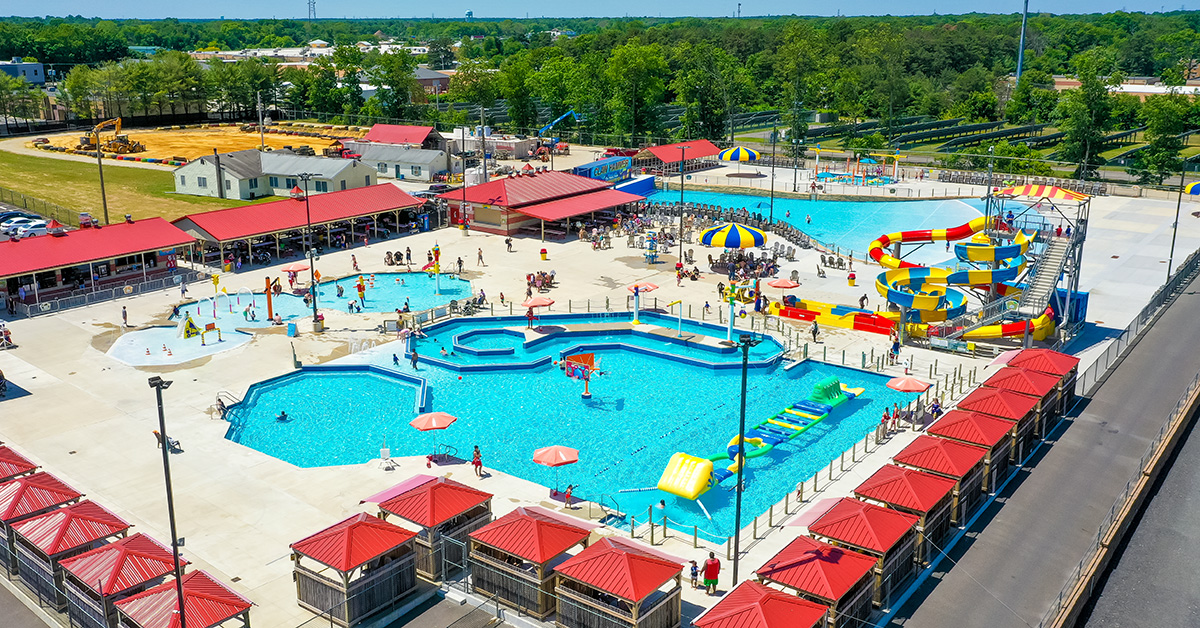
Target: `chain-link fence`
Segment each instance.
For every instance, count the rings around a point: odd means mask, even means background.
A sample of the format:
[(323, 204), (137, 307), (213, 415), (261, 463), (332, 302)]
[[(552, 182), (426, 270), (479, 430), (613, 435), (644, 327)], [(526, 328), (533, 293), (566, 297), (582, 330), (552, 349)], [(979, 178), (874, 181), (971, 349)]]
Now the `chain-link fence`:
[(26, 195), (16, 191), (0, 187), (0, 203), (36, 214), (48, 219), (53, 219), (64, 225), (79, 226), (79, 212), (65, 208), (59, 205)]

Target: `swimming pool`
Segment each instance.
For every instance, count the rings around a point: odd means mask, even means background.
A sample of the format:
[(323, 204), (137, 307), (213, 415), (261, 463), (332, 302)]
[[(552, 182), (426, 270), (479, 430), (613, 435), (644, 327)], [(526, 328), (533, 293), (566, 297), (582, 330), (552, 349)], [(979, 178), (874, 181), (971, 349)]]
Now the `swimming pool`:
[[(859, 258), (872, 240), (883, 234), (907, 230), (947, 228), (963, 224), (983, 214), (973, 204), (955, 199), (902, 201), (854, 201), (806, 200), (776, 197), (774, 201), (774, 217), (786, 221), (819, 241), (858, 252)], [(751, 212), (769, 215), (769, 197), (765, 196), (693, 191), (684, 191), (684, 202), (716, 205), (727, 208), (744, 208)], [(953, 261), (953, 254), (938, 245), (929, 245), (909, 251), (906, 260), (925, 265), (941, 265)], [(652, 201), (678, 202), (679, 193), (657, 191), (647, 198)]]
[[(426, 455), (439, 443), (456, 447), (459, 457), (468, 458), (473, 445), (482, 447), (484, 465), (553, 488), (557, 471), (531, 462), (533, 450), (556, 443), (580, 450), (580, 462), (557, 469), (558, 486), (579, 485), (576, 494), (587, 499), (615, 500), (622, 510), (643, 519), (647, 508), (665, 498), (668, 517), (681, 529), (696, 525), (717, 535), (733, 533), (733, 501), (726, 482), (700, 497), (714, 519), (710, 523), (695, 503), (656, 491), (620, 494), (620, 490), (654, 487), (672, 454), (679, 451), (702, 456), (720, 452), (737, 432), (741, 353), (689, 348), (705, 361), (730, 368), (702, 368), (662, 354), (692, 356), (687, 346), (646, 334), (557, 335), (529, 346), (519, 342), (493, 347), (514, 349), (513, 355), (440, 357), (436, 347), (466, 332), (512, 326), (515, 320), (461, 319), (430, 329), (430, 336), (415, 343), (420, 354), (460, 365), (492, 366), (488, 372), (463, 371), (423, 362), (413, 372), (395, 342), (337, 361), (338, 365), (367, 364), (425, 377), (428, 389), (428, 411), (446, 411), (460, 420), (445, 431), (422, 433), (409, 427), (418, 389), (375, 374), (297, 374), (256, 387), (232, 412), (229, 439), (302, 467), (359, 464), (375, 459), (385, 440), (393, 456)], [(866, 387), (864, 396), (840, 406), (829, 418), (801, 436), (748, 463), (744, 513), (759, 514), (872, 430), (884, 408), (905, 403), (913, 396), (888, 389), (883, 376), (812, 362), (786, 370), (777, 358), (781, 348), (775, 341), (761, 343), (750, 358), (759, 362), (748, 378), (747, 421), (751, 426), (808, 395), (814, 383), (833, 374), (849, 385)], [(582, 383), (566, 378), (551, 362), (580, 343), (592, 343), (604, 375), (591, 381), (592, 399), (581, 399)], [(578, 322), (611, 322), (619, 318), (574, 315), (545, 319), (565, 328)], [(532, 368), (519, 369), (498, 365), (540, 358), (551, 359)], [(688, 322), (684, 330), (720, 335), (714, 327)], [(468, 465), (442, 468), (474, 482)], [(671, 317), (642, 316), (673, 330)], [(283, 425), (274, 420), (282, 409), (296, 419)], [(490, 343), (506, 334), (475, 334)], [(392, 367), (392, 355), (397, 354), (401, 367)]]

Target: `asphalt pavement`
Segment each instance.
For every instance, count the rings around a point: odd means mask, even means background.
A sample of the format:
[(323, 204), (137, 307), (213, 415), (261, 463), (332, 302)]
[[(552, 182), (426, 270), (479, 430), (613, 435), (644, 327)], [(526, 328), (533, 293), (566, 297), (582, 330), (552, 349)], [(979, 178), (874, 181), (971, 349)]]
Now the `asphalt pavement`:
[[(1200, 303), (1193, 281), (1123, 360), (1086, 406), (1076, 409), (1078, 416), (1061, 426), (1033, 457), (975, 523), (938, 569), (899, 610), (891, 625), (924, 628), (996, 628), (1036, 626), (1057, 597), (1073, 569), (1085, 555), (1115, 499), (1136, 470), (1139, 461), (1188, 384), (1200, 369), (1200, 329), (1193, 316)], [(1174, 581), (1177, 588), (1188, 587), (1188, 596), (1163, 603), (1180, 605), (1197, 598), (1195, 568), (1188, 578)], [(1147, 606), (1137, 621), (1103, 626), (1171, 626), (1156, 620), (1156, 607)], [(1163, 556), (1171, 555), (1183, 539), (1165, 536), (1160, 547)], [(1183, 556), (1171, 556), (1183, 575), (1191, 565)], [(1190, 530), (1200, 539), (1193, 516)], [(1188, 497), (1193, 507), (1200, 509), (1195, 497)], [(1189, 549), (1200, 553), (1200, 545), (1192, 545)], [(1196, 620), (1177, 625), (1200, 625)], [(1147, 574), (1158, 566), (1147, 564)]]
[(10, 591), (4, 587), (0, 587), (0, 627), (7, 628), (48, 628), (48, 624), (41, 619)]

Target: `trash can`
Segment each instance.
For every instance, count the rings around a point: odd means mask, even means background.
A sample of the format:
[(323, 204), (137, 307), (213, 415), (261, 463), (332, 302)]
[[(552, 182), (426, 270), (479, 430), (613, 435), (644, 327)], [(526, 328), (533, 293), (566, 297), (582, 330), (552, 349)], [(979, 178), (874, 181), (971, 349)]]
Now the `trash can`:
[(847, 275), (848, 285), (852, 287), (856, 285), (856, 274), (852, 272)]
[(223, 271), (227, 273), (231, 272), (231, 268), (232, 264), (226, 262), (223, 266)]
[(541, 259), (545, 262), (548, 258), (548, 253), (547, 249), (543, 248), (540, 251)]

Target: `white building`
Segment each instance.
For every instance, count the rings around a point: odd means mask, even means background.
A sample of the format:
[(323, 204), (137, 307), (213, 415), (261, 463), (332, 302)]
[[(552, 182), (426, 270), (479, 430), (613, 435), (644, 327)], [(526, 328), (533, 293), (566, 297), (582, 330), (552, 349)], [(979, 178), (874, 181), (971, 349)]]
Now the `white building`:
[(251, 149), (211, 156), (204, 156), (174, 170), (176, 193), (216, 197), (222, 196), (217, 182), (223, 180), (224, 198), (246, 200), (272, 195), (285, 196), (295, 187), (304, 187), (297, 173), (310, 173), (314, 175), (308, 183), (309, 193), (321, 193), (369, 186), (377, 182), (375, 170), (355, 160), (297, 155), (283, 151), (265, 153)]
[(449, 166), (448, 157), (444, 151), (413, 148), (395, 144), (381, 144), (366, 142), (353, 142), (347, 141), (342, 144), (353, 153), (361, 155), (361, 161), (364, 165), (374, 168), (380, 177), (410, 180), (430, 181), (435, 174), (447, 171)]

